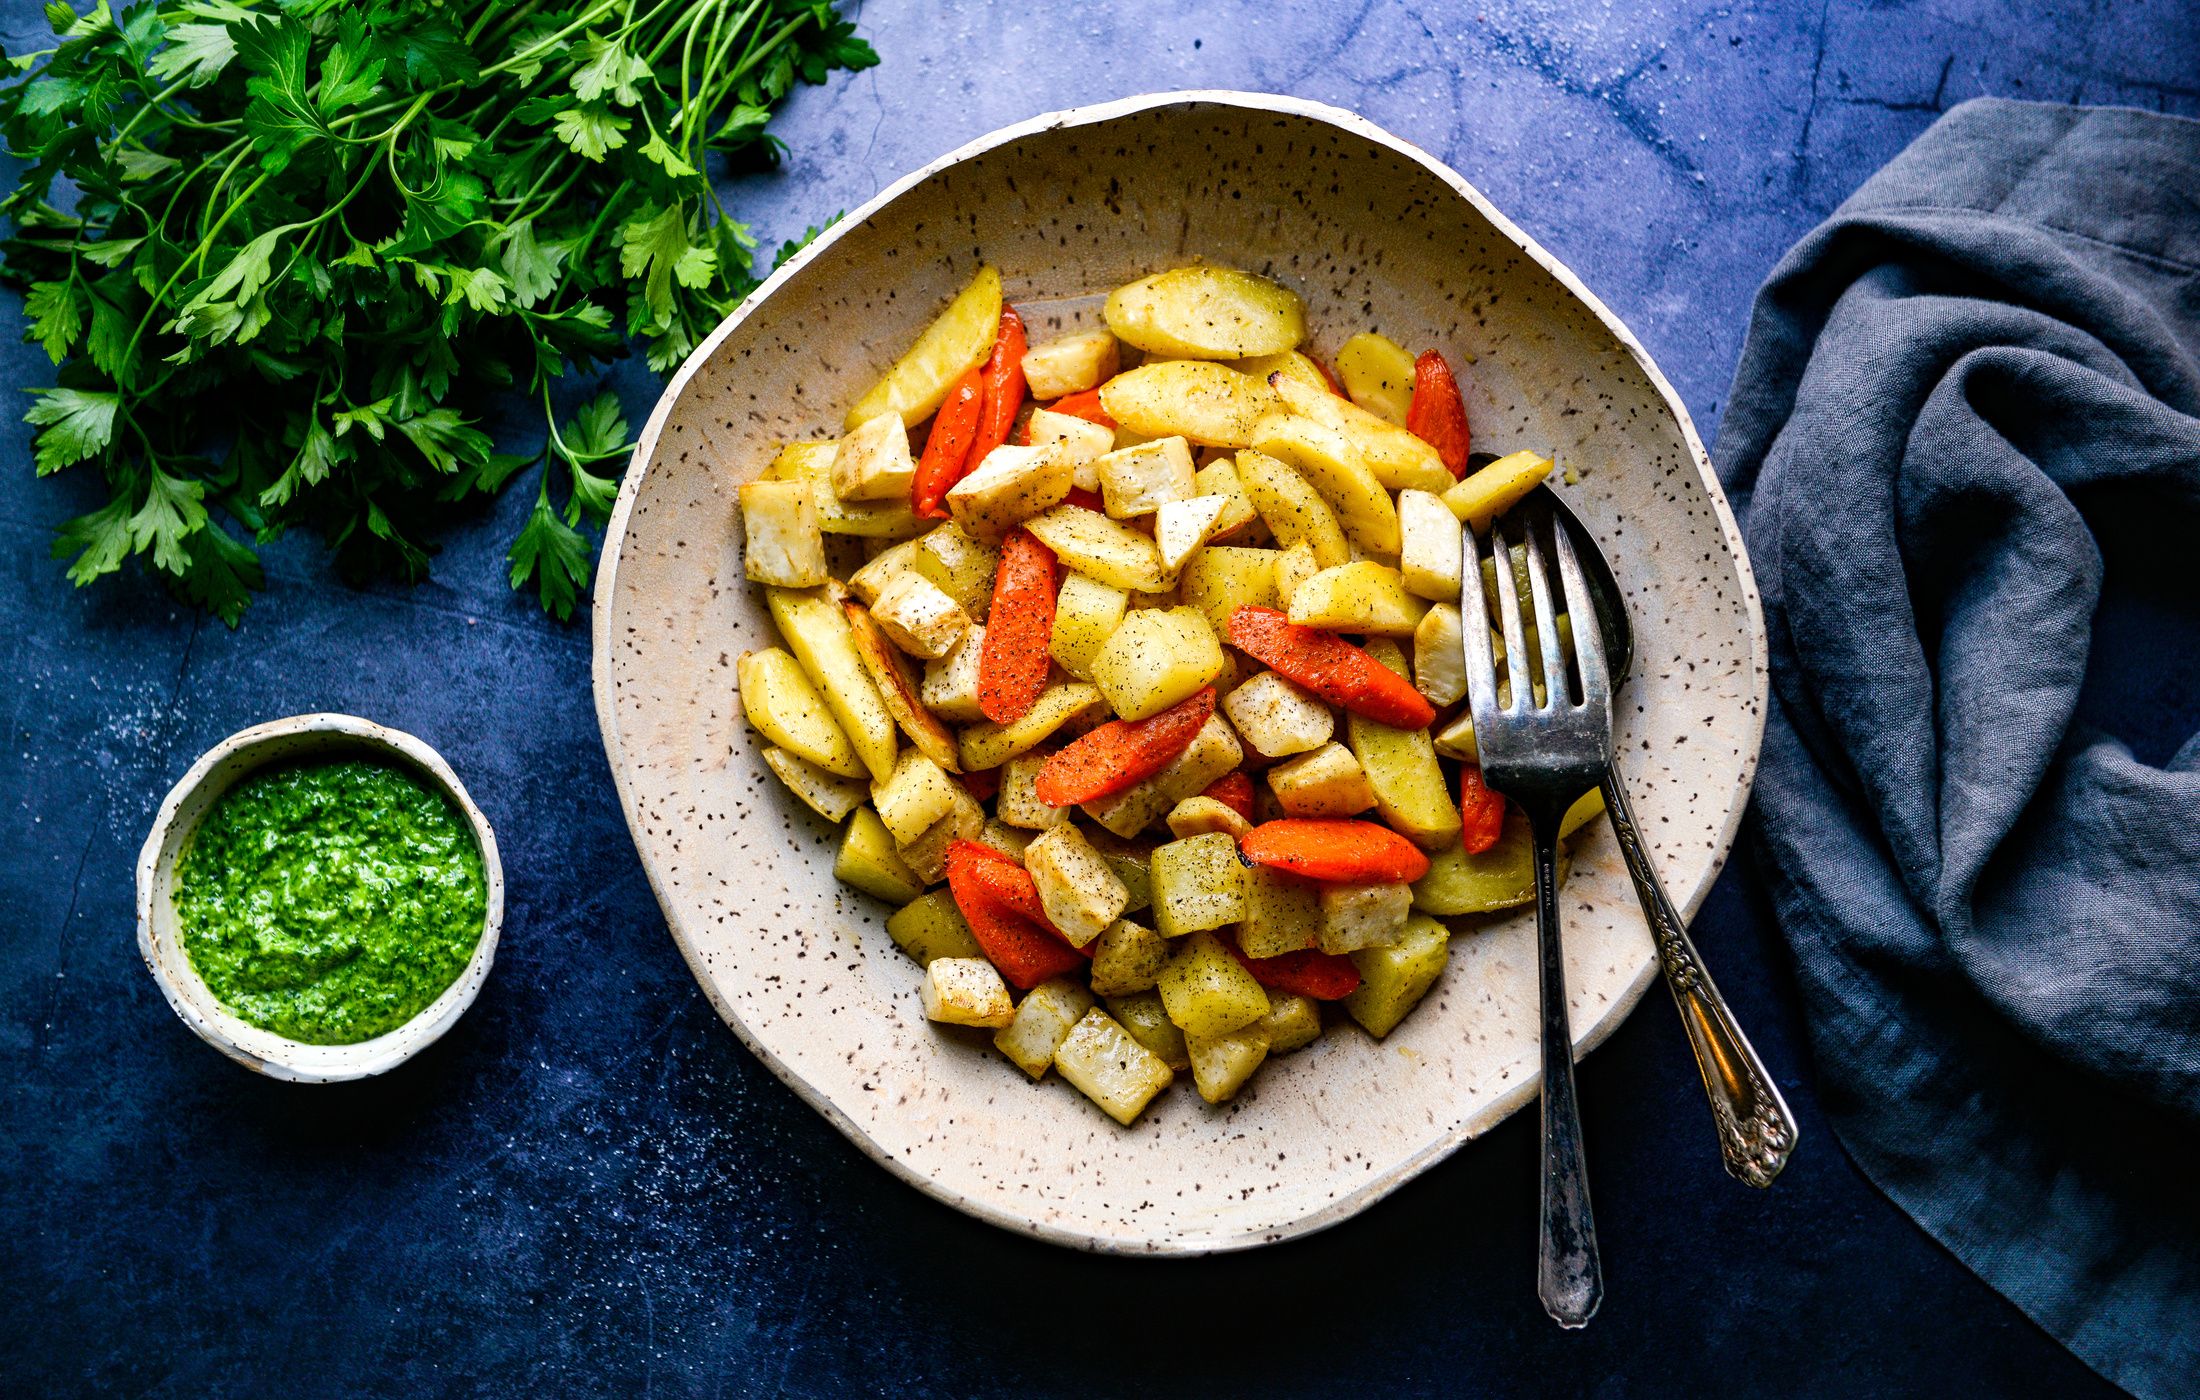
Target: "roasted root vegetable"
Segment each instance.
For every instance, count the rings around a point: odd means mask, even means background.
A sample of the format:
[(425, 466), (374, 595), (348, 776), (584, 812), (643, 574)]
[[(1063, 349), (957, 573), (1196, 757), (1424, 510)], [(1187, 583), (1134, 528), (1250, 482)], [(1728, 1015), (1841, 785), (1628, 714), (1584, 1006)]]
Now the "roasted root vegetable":
[(1401, 536), (1400, 575), (1404, 587), (1416, 597), (1455, 606), (1460, 595), (1463, 543), (1458, 522), (1440, 496), (1409, 488), (1399, 493), (1398, 502)]
[(1042, 1079), (1052, 1065), (1055, 1054), (1084, 1015), (1095, 1008), (1095, 998), (1087, 988), (1068, 978), (1057, 978), (1033, 988), (1017, 1006), (1012, 1020), (995, 1034), (994, 1045), (1034, 1080)]
[(1117, 339), (1109, 330), (1099, 329), (1066, 334), (1030, 347), (1023, 357), (1022, 365), (1027, 387), (1033, 397), (1044, 402), (1095, 388), (1117, 372), (1120, 353)]
[(766, 605), (781, 635), (872, 777), (882, 781), (893, 771), (898, 747), (893, 719), (860, 658), (844, 612), (821, 591), (767, 587)]
[[(1533, 900), (1534, 874), (1525, 822), (1482, 783), (1470, 717), (1454, 708), (1465, 694), (1464, 618), (1458, 604), (1462, 519), (1482, 528), (1550, 470), (1547, 459), (1523, 451), (1456, 480), (1467, 445), (1463, 406), (1443, 364), (1370, 332), (1350, 337), (1338, 358), (1342, 386), (1304, 349), (1304, 306), (1281, 284), (1244, 273), (1190, 266), (1118, 290), (1106, 309), (1110, 324), (1031, 346), (992, 269), (981, 272), (847, 417), (840, 441), (789, 442), (739, 497), (744, 559), (784, 643), (741, 656), (736, 679), (765, 764), (800, 802), (843, 827), (833, 870), (846, 885), (896, 906), (885, 931), (923, 969), (922, 1006), (933, 1021), (989, 1028), (997, 1050), (1034, 1081), (1052, 1069), (1126, 1126), (1184, 1069), (1208, 1104), (1230, 1102), (1265, 1062), (1317, 1039), (1327, 1001), (1378, 1036), (1388, 1034), (1441, 976), (1450, 936), (1435, 919), (1484, 914)], [(1564, 818), (1562, 838), (1602, 811), (1590, 792)], [(1144, 359), (1124, 372), (1122, 343)]]
[(1369, 553), (1395, 556), (1400, 548), (1399, 525), (1395, 505), (1382, 483), (1363, 463), (1356, 449), (1340, 434), (1313, 419), (1292, 414), (1276, 414), (1260, 420), (1253, 429), (1250, 446), (1260, 454), (1285, 463), (1312, 485), (1332, 508), (1349, 541)]
[(1308, 417), (1341, 437), (1388, 491), (1410, 488), (1442, 492), (1453, 481), (1435, 448), (1410, 432), (1386, 422), (1335, 393), (1325, 393), (1305, 384), (1272, 377), (1271, 384), (1291, 413)]
[(1343, 1000), (1346, 1011), (1371, 1034), (1379, 1038), (1387, 1036), (1434, 985), (1448, 962), (1449, 933), (1443, 925), (1425, 915), (1414, 915), (1396, 942), (1356, 953), (1352, 959), (1363, 979), (1360, 987)]
[(1209, 1037), (1186, 1033), (1187, 1053), (1197, 1092), (1209, 1104), (1224, 1103), (1233, 1098), (1267, 1057), (1270, 1050), (1269, 1036), (1260, 1020), (1222, 1035)]
[(1044, 922), (1043, 907), (1029, 874), (1001, 854), (972, 841), (958, 840), (946, 852), (946, 874), (954, 899), (985, 955), (1012, 984), (1025, 990), (1082, 966), (1082, 955)]
[(974, 538), (955, 523), (942, 524), (914, 542), (914, 551), (910, 558), (910, 567), (955, 601), (971, 619), (982, 619), (988, 612), (998, 569), (999, 550), (996, 544)]
[(741, 485), (738, 492), (745, 535), (744, 570), (750, 581), (785, 587), (806, 588), (821, 585), (829, 577), (813, 490), (806, 483), (762, 480)]
[(1189, 1067), (1184, 1033), (1170, 1018), (1158, 993), (1150, 991), (1126, 996), (1111, 996), (1106, 999), (1109, 1012), (1133, 1039), (1148, 1049), (1171, 1071), (1181, 1071)]
[(1011, 724), (1029, 712), (1046, 688), (1058, 584), (1055, 555), (1027, 531), (1017, 530), (1003, 542), (994, 593), (995, 605), (981, 651), (978, 692), (979, 706), (988, 719), (1000, 724)]
[(1502, 820), (1498, 840), (1483, 851), (1470, 854), (1457, 843), (1430, 854), (1430, 868), (1414, 882), (1414, 908), (1420, 912), (1443, 917), (1484, 914), (1528, 904), (1536, 898), (1532, 840), (1524, 816), (1512, 811)]
[(1318, 942), (1321, 924), (1320, 887), (1317, 883), (1263, 865), (1252, 865), (1241, 874), (1245, 910), (1237, 930), (1238, 947), (1245, 957), (1263, 961), (1312, 947)]
[[(1277, 1003), (1294, 996), (1312, 1000), (1334, 1001), (1346, 997), (1360, 985), (1361, 979), (1356, 967), (1348, 958), (1319, 950), (1304, 949), (1266, 958), (1253, 958), (1240, 951), (1240, 960), (1270, 994), (1272, 1016)], [(1285, 998), (1277, 998), (1277, 992), (1285, 993)]]
[(958, 737), (958, 753), (965, 771), (974, 773), (994, 768), (1046, 741), (1066, 724), (1104, 703), (1096, 686), (1080, 682), (1065, 682), (1048, 687), (1022, 716), (1006, 724), (987, 722), (967, 726)]
[(1443, 492), (1441, 499), (1457, 519), (1470, 525), (1478, 532), (1486, 532), (1496, 517), (1508, 510), (1551, 473), (1553, 461), (1532, 452), (1516, 452), (1493, 461)]
[(1218, 634), (1226, 629), (1231, 616), (1239, 606), (1275, 607), (1274, 565), (1279, 553), (1275, 550), (1211, 544), (1192, 555), (1178, 575), (1181, 602), (1200, 611)]
[[(1455, 604), (1441, 603), (1432, 605), (1413, 633), (1413, 679), (1415, 687), (1432, 706), (1447, 707), (1465, 698), (1467, 691), (1464, 656), (1464, 638), (1461, 613)], [(1438, 753), (1446, 752), (1441, 742), (1433, 744)], [(1467, 720), (1471, 733), (1471, 717)]]
[(1234, 839), (1250, 831), (1252, 824), (1249, 818), (1230, 805), (1210, 796), (1201, 795), (1182, 800), (1167, 814), (1166, 824), (1173, 835), (1181, 839), (1205, 834), (1222, 833)]
[(1154, 537), (1162, 568), (1167, 574), (1175, 575), (1216, 532), (1216, 527), (1228, 502), (1219, 495), (1203, 495), (1165, 502), (1156, 509), (1154, 516)]
[[(1258, 1024), (1269, 1036), (1271, 1055), (1285, 1054), (1309, 1045), (1321, 1036), (1322, 1029), (1321, 1015), (1315, 1000), (1303, 994), (1286, 992), (1278, 996), (1278, 989), (1270, 988), (1271, 1010)], [(1357, 968), (1353, 973), (1357, 987)]]
[(880, 817), (868, 807), (858, 807), (845, 830), (833, 870), (836, 879), (892, 904), (906, 904), (923, 894), (927, 883), (902, 858), (892, 837)]
[(1244, 753), (1226, 721), (1210, 715), (1180, 755), (1152, 777), (1114, 795), (1083, 804), (1089, 817), (1119, 837), (1130, 837), (1145, 829), (1184, 799), (1197, 794), (1240, 764)]
[(1018, 524), (1060, 502), (1074, 485), (1075, 465), (1057, 444), (1042, 446), (1005, 446), (994, 448), (946, 492), (945, 502), (955, 522), (973, 537), (996, 542)]
[(1088, 1011), (1054, 1053), (1054, 1065), (1064, 1078), (1120, 1124), (1131, 1125), (1153, 1097), (1173, 1081), (1171, 1068), (1107, 1015), (1096, 1009)]
[(1368, 558), (1318, 572), (1295, 589), (1286, 614), (1294, 624), (1331, 632), (1345, 632), (1384, 637), (1411, 637), (1429, 605), (1406, 591), (1398, 570)]
[(1153, 539), (1096, 511), (1073, 505), (1062, 505), (1027, 520), (1026, 529), (1055, 553), (1063, 567), (1102, 583), (1128, 591), (1155, 592), (1168, 585)]
[(1082, 948), (1090, 944), (1128, 908), (1128, 891), (1103, 858), (1073, 823), (1066, 822), (1047, 828), (1024, 852), (1024, 865), (1034, 883), (1049, 922), (1072, 946)]
[(1024, 398), (1025, 384), (1022, 362), (1027, 346), (1023, 322), (1013, 307), (1002, 307), (995, 341), (981, 372), (984, 396), (971, 453), (972, 459), (981, 463), (992, 451), (1008, 442)]
[(1038, 775), (1034, 793), (1040, 802), (1060, 807), (1095, 801), (1126, 790), (1160, 772), (1184, 752), (1215, 710), (1214, 689), (1204, 686), (1176, 704), (1138, 721), (1115, 720), (1097, 727), (1051, 757)]
[(915, 514), (926, 519), (947, 519), (949, 514), (944, 504), (946, 493), (964, 476), (970, 464), (970, 449), (976, 435), (983, 404), (982, 367), (973, 367), (952, 383), (938, 411), (912, 478), (912, 506)]
[(795, 658), (777, 647), (743, 654), (735, 668), (744, 713), (751, 724), (774, 744), (836, 776), (862, 779), (870, 774), (809, 677)]
[(1376, 805), (1376, 794), (1357, 756), (1343, 744), (1330, 742), (1274, 766), (1266, 778), (1280, 808), (1292, 817), (1352, 817)]
[(1211, 932), (1198, 932), (1180, 941), (1157, 978), (1157, 989), (1171, 1022), (1188, 1036), (1216, 1037), (1258, 1021), (1270, 1009), (1266, 992), (1230, 949)]
[(1303, 544), (1318, 569), (1350, 562), (1351, 550), (1334, 509), (1306, 479), (1288, 465), (1264, 453), (1250, 451), (1238, 453), (1235, 464), (1240, 486), (1260, 517), (1286, 550)]
[(960, 641), (971, 625), (970, 617), (955, 600), (915, 570), (897, 574), (880, 589), (869, 610), (869, 617), (905, 654), (927, 660), (943, 657)]
[(1151, 990), (1155, 986), (1159, 971), (1170, 955), (1170, 942), (1145, 924), (1119, 918), (1106, 928), (1094, 944), (1090, 980), (1093, 992), (1112, 997)]
[(935, 959), (927, 965), (923, 989), (923, 1004), (927, 1019), (947, 1024), (1002, 1029), (1012, 1023), (1016, 1011), (1000, 972), (984, 958), (942, 958)]
[(843, 501), (863, 501), (908, 499), (914, 484), (916, 464), (910, 448), (907, 429), (897, 415), (887, 414), (865, 422), (840, 441), (829, 475), (834, 495)]
[(859, 782), (836, 775), (783, 748), (773, 747), (765, 750), (763, 757), (766, 764), (788, 789), (819, 814), (834, 822), (841, 821), (865, 800), (867, 789)]
[(765, 471), (763, 479), (806, 484), (811, 492), (820, 530), (826, 535), (839, 535), (873, 539), (900, 540), (922, 533), (926, 527), (907, 500), (844, 501), (833, 492), (830, 470), (839, 450), (836, 442), (794, 442), (786, 444)]
[(1192, 266), (1158, 273), (1114, 290), (1103, 309), (1109, 328), (1120, 340), (1152, 355), (1188, 359), (1223, 360), (1291, 351), (1305, 335), (1304, 306), (1294, 292), (1267, 278), (1220, 267)]
[(922, 894), (905, 904), (886, 920), (886, 930), (896, 946), (919, 963), (927, 966), (937, 958), (982, 958), (984, 954), (947, 889), (936, 889)]
[(1002, 286), (998, 270), (985, 266), (876, 385), (846, 413), (845, 428), (852, 429), (885, 413), (897, 413), (906, 426), (914, 426), (938, 410), (954, 382), (986, 361), (995, 342), (1002, 306)]
[(1380, 334), (1363, 332), (1348, 339), (1336, 355), (1337, 374), (1348, 397), (1357, 405), (1389, 423), (1405, 427), (1415, 382), (1415, 361), (1410, 352)]
[(1110, 379), (1100, 390), (1101, 405), (1120, 426), (1148, 439), (1177, 435), (1204, 446), (1240, 448), (1251, 446), (1255, 425), (1282, 406), (1271, 386), (1221, 363), (1197, 360), (1168, 360), (1149, 363)]
[(1148, 608), (1130, 612), (1091, 663), (1093, 679), (1117, 715), (1130, 722), (1157, 714), (1208, 686), (1224, 669), (1224, 657), (1214, 631), (1200, 611), (1179, 607), (1170, 609)]
[(1412, 907), (1412, 887), (1402, 882), (1359, 884), (1325, 884), (1321, 892), (1322, 926), (1319, 942), (1322, 953), (1339, 956), (1372, 947), (1388, 946), (1402, 935)]
[(1154, 513), (1163, 503), (1186, 499), (1196, 494), (1195, 470), (1189, 445), (1182, 436), (1169, 436), (1110, 451), (1092, 462), (1108, 516), (1118, 519), (1130, 519)]
[(1289, 680), (1352, 712), (1400, 727), (1424, 728), (1434, 720), (1434, 710), (1403, 677), (1372, 659), (1367, 652), (1327, 632), (1293, 624), (1285, 614), (1269, 609), (1242, 607), (1233, 615), (1228, 628), (1229, 641)]
[(1487, 786), (1479, 764), (1470, 762), (1462, 765), (1460, 784), (1460, 809), (1462, 820), (1462, 850), (1469, 855), (1479, 855), (1495, 846), (1503, 831), (1506, 808), (1505, 799)]
[(1428, 872), (1429, 857), (1404, 837), (1379, 824), (1357, 820), (1287, 818), (1261, 824), (1239, 844), (1246, 859), (1303, 877), (1339, 883), (1386, 882), (1412, 882)]
[[(1455, 840), (1462, 824), (1427, 730), (1416, 726), (1392, 726), (1354, 712), (1346, 718), (1346, 739), (1368, 777), (1378, 811), (1387, 824), (1430, 851)], [(1368, 655), (1402, 678), (1405, 662), (1395, 643), (1378, 638), (1369, 644)]]
[(1150, 868), (1154, 917), (1158, 931), (1171, 939), (1232, 924), (1243, 917), (1245, 905), (1237, 841), (1227, 833), (1210, 833), (1165, 843), (1154, 851)]
[(1446, 467), (1455, 478), (1464, 476), (1471, 451), (1471, 435), (1463, 401), (1450, 367), (1439, 351), (1425, 351), (1415, 362), (1410, 406), (1404, 421), (1407, 429), (1435, 449)]

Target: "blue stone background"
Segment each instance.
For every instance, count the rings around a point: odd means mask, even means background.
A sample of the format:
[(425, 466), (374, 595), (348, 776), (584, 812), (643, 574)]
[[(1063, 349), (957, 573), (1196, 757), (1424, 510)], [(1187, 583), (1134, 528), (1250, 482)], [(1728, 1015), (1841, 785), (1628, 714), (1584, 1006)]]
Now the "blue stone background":
[[(269, 551), (270, 588), (235, 632), (180, 610), (138, 578), (75, 592), (46, 555), (52, 525), (92, 503), (89, 481), (33, 482), (27, 429), (0, 413), (0, 654), (7, 664), (0, 831), (0, 1375), (8, 1392), (222, 1395), (1262, 1393), (2085, 1395), (2108, 1389), (1906, 1221), (1838, 1151), (1809, 1070), (1785, 957), (1745, 869), (1729, 871), (1696, 926), (1699, 939), (1803, 1121), (1804, 1149), (1773, 1192), (1758, 1195), (1722, 1177), (1678, 1027), (1658, 993), (1586, 1064), (1581, 1078), (1609, 1297), (1585, 1334), (1559, 1334), (1533, 1300), (1534, 1115), (1520, 1116), (1356, 1220), (1309, 1240), (1238, 1257), (1174, 1263), (1087, 1258), (969, 1221), (890, 1179), (761, 1069), (710, 1011), (667, 938), (626, 836), (594, 725), (585, 627), (554, 624), (504, 587), (501, 556), (527, 492), (452, 531), (432, 582), (416, 589), (344, 587), (303, 540)], [(1577, 272), (1646, 342), (1710, 435), (1755, 288), (1783, 250), (1949, 104), (1984, 93), (2200, 113), (2200, 13), (2187, 1), (1901, 0), (1742, 4), (1490, 0), (1479, 5), (925, 3), (863, 6), (883, 67), (798, 94), (775, 129), (793, 149), (780, 172), (730, 181), (732, 201), (774, 243), (972, 137), (1037, 112), (1146, 90), (1219, 86), (1295, 93), (1354, 109), (1449, 161)], [(160, 797), (198, 753), (242, 725), (314, 708), (354, 711), (415, 731), (446, 753), (503, 833), (511, 899), (499, 964), (475, 1008), (443, 1042), (398, 1072), (355, 1086), (307, 1089), (257, 1080), (198, 1043), (170, 1013), (136, 956), (130, 866)], [(2192, 667), (2136, 666), (2098, 696), (2144, 738), (2151, 704), (2194, 694)], [(43, 31), (35, 4), (6, 0), (0, 22), (11, 51)], [(9, 385), (50, 383), (40, 351), (0, 345)], [(613, 376), (638, 422), (656, 389), (643, 371)]]

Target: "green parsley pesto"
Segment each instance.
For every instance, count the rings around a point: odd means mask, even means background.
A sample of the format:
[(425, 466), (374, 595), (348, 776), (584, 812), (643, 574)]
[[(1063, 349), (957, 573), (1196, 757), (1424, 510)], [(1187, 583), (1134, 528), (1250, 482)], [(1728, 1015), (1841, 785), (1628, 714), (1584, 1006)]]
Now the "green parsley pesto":
[(176, 870), (173, 896), (185, 951), (215, 997), (243, 1020), (296, 1041), (349, 1045), (396, 1029), (433, 1001), (465, 968), (484, 930), (487, 896), (484, 863), (467, 821), (449, 800), (403, 769), (372, 761), (347, 760), (279, 768), (255, 775), (226, 793), (202, 821)]

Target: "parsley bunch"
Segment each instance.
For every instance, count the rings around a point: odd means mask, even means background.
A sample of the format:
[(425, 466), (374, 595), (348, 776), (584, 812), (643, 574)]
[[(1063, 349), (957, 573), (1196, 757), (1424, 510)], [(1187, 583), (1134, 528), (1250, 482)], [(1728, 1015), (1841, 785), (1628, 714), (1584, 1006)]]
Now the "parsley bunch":
[[(59, 368), (30, 406), (39, 475), (88, 466), (105, 477), (107, 504), (60, 527), (54, 551), (82, 586), (138, 556), (180, 595), (235, 624), (262, 576), (254, 546), (295, 525), (318, 531), (349, 572), (424, 577), (433, 529), (454, 508), (535, 469), (536, 505), (509, 551), (512, 587), (536, 586), (544, 608), (568, 617), (590, 576), (592, 550), (580, 526), (607, 518), (629, 430), (608, 392), (559, 424), (548, 391), (565, 369), (610, 360), (639, 338), (653, 369), (669, 369), (752, 288), (753, 236), (721, 207), (704, 172), (708, 155), (768, 163), (779, 148), (764, 126), (791, 85), (877, 62), (829, 0), (174, 0), (112, 10), (100, 0), (86, 15), (49, 3), (55, 47), (7, 59), (19, 77), (0, 90), (0, 140), (27, 165), (0, 209), (13, 223), (0, 275), (26, 289), (31, 332)], [(548, 442), (533, 458), (496, 453), (477, 422), (491, 395), (511, 389), (542, 405)]]

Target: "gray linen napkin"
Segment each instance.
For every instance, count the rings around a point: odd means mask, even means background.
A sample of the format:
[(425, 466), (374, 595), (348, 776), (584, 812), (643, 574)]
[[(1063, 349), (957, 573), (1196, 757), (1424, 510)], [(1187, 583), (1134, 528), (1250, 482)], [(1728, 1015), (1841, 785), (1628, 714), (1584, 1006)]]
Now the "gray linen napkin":
[(1721, 473), (1739, 504), (1765, 600), (1775, 692), (1752, 819), (1756, 850), (1804, 990), (1823, 1099), (1851, 1156), (1926, 1230), (2100, 1373), (2142, 1396), (2200, 1393), (2200, 734), (2158, 768), (2075, 718), (2105, 568), (2187, 581), (2175, 624), (2200, 626), (2200, 124), (2145, 113), (1977, 100), (1948, 113), (1788, 254), (1761, 291), (1717, 445)]

